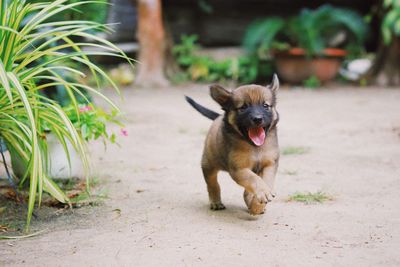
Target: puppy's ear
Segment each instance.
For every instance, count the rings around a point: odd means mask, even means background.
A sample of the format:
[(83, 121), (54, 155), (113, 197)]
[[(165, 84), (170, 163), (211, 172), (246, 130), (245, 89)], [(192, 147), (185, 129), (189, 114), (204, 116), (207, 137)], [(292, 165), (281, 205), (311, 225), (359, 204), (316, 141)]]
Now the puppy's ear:
[(272, 83), (269, 86), (270, 90), (275, 94), (276, 94), (278, 89), (279, 89), (279, 80), (276, 74), (274, 74), (272, 79)]
[(229, 105), (231, 101), (232, 93), (230, 90), (226, 89), (219, 85), (214, 84), (216, 85), (210, 85), (210, 94), (212, 98), (224, 108), (228, 108)]

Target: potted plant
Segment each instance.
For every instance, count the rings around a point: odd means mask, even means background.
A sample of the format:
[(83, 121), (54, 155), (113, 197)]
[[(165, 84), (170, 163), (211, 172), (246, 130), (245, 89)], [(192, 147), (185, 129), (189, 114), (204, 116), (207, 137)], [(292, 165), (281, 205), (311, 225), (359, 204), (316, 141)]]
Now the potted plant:
[(283, 80), (292, 83), (299, 83), (315, 75), (321, 81), (326, 81), (335, 77), (338, 71), (343, 58), (346, 56), (353, 56), (362, 51), (362, 46), (366, 36), (367, 28), (366, 24), (361, 16), (352, 10), (325, 5), (314, 10), (304, 9), (296, 16), (285, 19), (278, 17), (272, 17), (257, 21), (250, 25), (246, 33), (244, 40), (244, 45), (250, 52), (255, 53), (262, 57), (271, 56), (274, 58), (277, 70)]
[[(79, 104), (78, 110), (71, 104), (62, 108), (65, 113), (85, 143), (102, 138), (105, 146), (107, 142), (114, 144), (116, 141), (116, 134), (107, 131), (107, 123), (113, 123), (123, 127), (123, 125), (117, 118), (118, 114), (117, 110), (107, 112), (91, 103), (87, 105)], [(85, 178), (85, 167), (73, 145), (67, 138), (63, 144), (49, 128), (49, 130), (45, 130), (43, 138), (45, 138), (47, 143), (47, 152), (49, 160), (47, 174), (50, 178), (65, 179), (78, 178), (82, 179)], [(11, 157), (13, 172), (17, 177), (22, 177), (27, 170), (28, 166), (17, 154), (12, 154)], [(85, 154), (90, 156), (90, 146), (85, 146)], [(121, 135), (127, 135), (126, 129), (121, 128)], [(66, 146), (69, 154), (65, 154), (64, 145)]]
[[(118, 91), (117, 87), (104, 71), (88, 59), (90, 55), (103, 54), (125, 58), (129, 60), (123, 52), (111, 43), (92, 34), (92, 29), (103, 30), (107, 28), (103, 25), (95, 22), (81, 20), (75, 21), (49, 21), (52, 17), (66, 10), (73, 10), (78, 6), (89, 3), (93, 1), (79, 1), (70, 3), (66, 0), (59, 0), (48, 2), (28, 3), (23, 0), (18, 1), (1, 1), (0, 10), (0, 38), (2, 46), (0, 57), (0, 137), (6, 145), (12, 157), (20, 157), (27, 171), (19, 178), (19, 185), (29, 184), (29, 193), (27, 223), (28, 229), (35, 203), (40, 204), (43, 190), (61, 202), (66, 203), (70, 200), (51, 178), (48, 172), (51, 160), (48, 153), (49, 144), (46, 133), (50, 131), (61, 144), (68, 160), (71, 151), (75, 150), (81, 159), (86, 171), (89, 167), (86, 151), (86, 141), (80, 131), (60, 104), (42, 94), (43, 90), (59, 85), (63, 86), (75, 111), (79, 112), (79, 107), (76, 95), (81, 95), (85, 100), (82, 89), (98, 95), (110, 104), (113, 109), (119, 110), (110, 100), (96, 89), (79, 81), (71, 81), (58, 74), (59, 70), (81, 76), (85, 76), (81, 70), (84, 66), (88, 67), (95, 76), (101, 77), (108, 82)], [(85, 52), (82, 47), (103, 47), (108, 52)], [(98, 43), (81, 41), (74, 43), (73, 37), (93, 38)]]

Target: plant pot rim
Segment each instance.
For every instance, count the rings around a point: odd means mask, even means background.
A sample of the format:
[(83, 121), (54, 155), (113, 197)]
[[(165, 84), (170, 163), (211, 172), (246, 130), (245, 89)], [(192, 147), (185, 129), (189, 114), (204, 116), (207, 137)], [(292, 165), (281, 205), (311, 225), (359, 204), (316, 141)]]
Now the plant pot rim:
[[(274, 56), (286, 56), (303, 57), (307, 56), (306, 50), (302, 48), (298, 47), (294, 47), (292, 48), (284, 51), (280, 50), (273, 51)], [(337, 48), (324, 48), (321, 56), (315, 55), (317, 56), (312, 56), (312, 58), (325, 57), (331, 57), (342, 58), (346, 56), (347, 55), (347, 51), (343, 49)]]

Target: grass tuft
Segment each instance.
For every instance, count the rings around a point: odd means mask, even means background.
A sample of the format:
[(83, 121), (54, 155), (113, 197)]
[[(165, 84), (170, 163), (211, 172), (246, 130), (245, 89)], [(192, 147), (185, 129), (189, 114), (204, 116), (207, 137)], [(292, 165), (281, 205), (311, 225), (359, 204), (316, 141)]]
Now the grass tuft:
[(296, 171), (285, 170), (283, 173), (283, 174), (293, 176), (298, 174), (298, 172)]
[(308, 147), (304, 147), (298, 146), (299, 147), (293, 146), (290, 146), (283, 148), (281, 154), (284, 155), (299, 155), (304, 154), (310, 151)]
[(333, 200), (333, 197), (323, 192), (319, 191), (318, 192), (312, 193), (311, 192), (303, 193), (297, 192), (289, 196), (288, 201), (289, 202), (295, 201), (296, 202), (301, 202), (305, 204), (311, 204), (322, 203), (326, 201), (330, 201)]
[(189, 132), (187, 128), (186, 128), (180, 127), (182, 128), (179, 128), (178, 132), (181, 134), (187, 134)]

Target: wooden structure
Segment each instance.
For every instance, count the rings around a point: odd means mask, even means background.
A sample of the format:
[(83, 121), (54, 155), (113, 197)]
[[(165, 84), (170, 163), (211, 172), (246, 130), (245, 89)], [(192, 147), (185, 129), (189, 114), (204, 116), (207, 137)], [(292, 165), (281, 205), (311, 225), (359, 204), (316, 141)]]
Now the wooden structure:
[(138, 0), (138, 27), (137, 36), (140, 44), (138, 61), (139, 60), (137, 75), (135, 80), (135, 84), (146, 87), (154, 87), (152, 86), (162, 87), (168, 85), (168, 81), (165, 77), (164, 72), (165, 52), (166, 44), (165, 32), (162, 19), (162, 15), (161, 0)]

